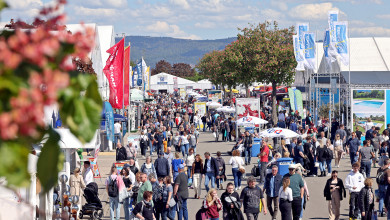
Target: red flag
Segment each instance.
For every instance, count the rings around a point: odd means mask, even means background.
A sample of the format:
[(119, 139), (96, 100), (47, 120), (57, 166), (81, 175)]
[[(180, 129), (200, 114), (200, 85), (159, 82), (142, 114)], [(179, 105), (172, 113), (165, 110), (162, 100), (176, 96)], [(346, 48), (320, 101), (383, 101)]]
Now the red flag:
[(105, 52), (110, 53), (110, 55), (106, 62), (106, 66), (104, 67), (103, 71), (109, 82), (110, 88), (110, 94), (109, 101), (113, 108), (122, 109), (123, 99), (123, 73), (124, 43), (124, 39), (123, 39)]
[(130, 90), (129, 83), (129, 79), (130, 55), (130, 46), (129, 46), (125, 48), (124, 55), (124, 91), (124, 105), (127, 106), (129, 105), (129, 88)]

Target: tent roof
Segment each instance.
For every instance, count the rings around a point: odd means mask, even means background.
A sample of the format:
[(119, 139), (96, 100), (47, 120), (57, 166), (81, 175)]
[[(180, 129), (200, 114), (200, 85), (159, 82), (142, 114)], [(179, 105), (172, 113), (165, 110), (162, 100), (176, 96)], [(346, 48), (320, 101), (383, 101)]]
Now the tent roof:
[[(351, 71), (351, 75), (350, 80), (351, 78), (351, 84), (358, 85), (388, 85), (390, 84), (390, 80), (389, 75), (390, 77), (390, 71)], [(349, 84), (349, 72), (347, 71), (342, 71), (341, 73), (347, 84), (348, 82)]]
[[(166, 73), (163, 72), (152, 76), (151, 77), (151, 84), (157, 84), (157, 81), (159, 81), (159, 78), (162, 77), (167, 77), (167, 80), (168, 84), (173, 84), (173, 78), (176, 77), (176, 76)], [(177, 80), (178, 84), (195, 84), (196, 82), (189, 80), (186, 79), (181, 77), (177, 77)]]

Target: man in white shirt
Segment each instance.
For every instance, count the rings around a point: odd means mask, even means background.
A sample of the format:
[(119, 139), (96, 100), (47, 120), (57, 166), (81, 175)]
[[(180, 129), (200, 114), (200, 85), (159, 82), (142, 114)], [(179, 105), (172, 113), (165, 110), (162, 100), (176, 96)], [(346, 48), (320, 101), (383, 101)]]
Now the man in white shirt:
[(85, 161), (84, 164), (84, 170), (83, 177), (85, 185), (87, 185), (92, 182), (94, 182), (94, 177), (93, 173), (91, 169), (91, 166), (89, 161)]
[(121, 129), (121, 124), (118, 122), (117, 121), (114, 125), (114, 130), (115, 140), (115, 144), (114, 142), (115, 146), (117, 142), (118, 144), (118, 139), (120, 139), (120, 143), (122, 144), (122, 140)]
[(350, 195), (349, 218), (356, 219), (358, 218), (359, 210), (358, 202), (359, 193), (364, 186), (364, 180), (365, 180), (363, 176), (359, 171), (360, 165), (360, 163), (356, 162), (352, 165), (352, 170), (348, 175), (345, 180), (345, 188), (349, 189)]

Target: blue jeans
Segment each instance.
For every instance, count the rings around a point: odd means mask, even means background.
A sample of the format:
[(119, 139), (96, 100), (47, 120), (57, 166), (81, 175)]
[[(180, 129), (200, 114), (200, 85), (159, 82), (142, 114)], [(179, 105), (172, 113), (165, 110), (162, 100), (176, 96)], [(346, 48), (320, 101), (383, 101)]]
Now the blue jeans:
[(300, 216), (301, 220), (303, 216), (303, 210), (304, 210), (303, 206), (304, 202), (304, 199), (300, 200), (302, 201), (302, 206)]
[(370, 177), (371, 165), (371, 161), (367, 161), (365, 162), (361, 162), (361, 169), (365, 171), (366, 175), (366, 178), (369, 178)]
[(321, 161), (323, 162), (319, 162), (319, 167), (321, 172), (325, 172), (326, 170), (326, 166), (325, 168), (326, 162), (327, 161)]
[[(119, 202), (119, 196), (117, 197), (109, 197), (110, 199), (110, 203), (109, 201), (110, 207), (110, 214), (111, 220), (120, 219), (120, 212), (121, 204)], [(116, 214), (116, 218), (115, 219), (114, 214)]]
[(328, 173), (332, 173), (332, 164), (331, 166), (332, 159), (327, 159), (326, 161)]
[(187, 174), (189, 180), (191, 178), (191, 174), (192, 166), (187, 166)]
[(356, 152), (350, 152), (350, 155), (351, 165), (354, 165), (352, 164), (358, 161), (358, 155), (356, 155)]
[(117, 143), (118, 143), (118, 139), (119, 139), (121, 144), (122, 142), (122, 137), (121, 133), (116, 133), (114, 134), (115, 140), (115, 144), (114, 142), (115, 148)]
[(123, 207), (125, 215), (125, 219), (128, 220), (129, 220), (130, 216), (130, 212), (131, 212), (130, 208), (130, 204), (131, 198), (129, 197), (127, 198), (123, 201)]
[(250, 146), (249, 148), (245, 148), (245, 163), (246, 163), (250, 164), (251, 160), (251, 155), (252, 149)]
[(194, 153), (196, 153), (196, 145), (194, 145), (192, 146), (189, 147), (194, 149)]
[(383, 185), (379, 184), (378, 186), (379, 186), (379, 213), (383, 213), (384, 212), (383, 207), (384, 209), (384, 201), (387, 189), (387, 185)]
[(232, 173), (234, 178), (234, 182), (235, 188), (237, 188), (241, 186), (241, 181), (242, 173), (237, 169), (239, 168), (232, 168)]
[(187, 203), (187, 199), (182, 199), (182, 206), (180, 210), (178, 210), (178, 220), (182, 220), (182, 219), (184, 216), (184, 220), (188, 220), (188, 214)]
[(207, 123), (204, 122), (203, 125), (203, 132), (207, 131), (206, 130), (206, 127)]
[[(176, 205), (172, 207), (171, 207), (168, 209), (166, 209), (166, 212), (168, 219), (173, 220), (175, 220), (176, 210)], [(164, 211), (163, 214), (164, 216)]]
[(211, 188), (215, 188), (215, 178), (216, 180), (214, 173), (209, 173), (209, 172), (205, 174), (205, 187), (207, 192), (208, 192), (210, 188), (209, 188), (208, 184), (209, 186), (209, 181), (211, 181)]
[(164, 146), (162, 143), (161, 145), (157, 144), (157, 154), (158, 156), (160, 152), (164, 152)]
[(174, 171), (173, 174), (173, 180), (174, 182), (176, 178), (179, 174), (179, 172)]
[(182, 145), (181, 146), (181, 151), (184, 158), (187, 154), (188, 156), (189, 144), (184, 144)]
[(153, 152), (153, 145), (151, 141), (149, 141), (150, 155), (151, 156)]

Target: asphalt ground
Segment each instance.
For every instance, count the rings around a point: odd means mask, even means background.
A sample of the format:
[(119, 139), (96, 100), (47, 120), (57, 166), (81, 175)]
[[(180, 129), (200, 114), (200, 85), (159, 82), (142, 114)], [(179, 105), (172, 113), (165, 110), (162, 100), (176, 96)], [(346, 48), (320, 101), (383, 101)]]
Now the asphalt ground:
[[(306, 177), (305, 180), (308, 186), (310, 197), (303, 214), (303, 219), (328, 219), (328, 203), (323, 195), (323, 191), (326, 181), (330, 177)], [(230, 164), (228, 164), (230, 157), (226, 151), (230, 151), (234, 144), (233, 142), (215, 142), (211, 132), (201, 132), (198, 145), (196, 151), (203, 157), (204, 152), (209, 151), (215, 158), (217, 150), (221, 152), (226, 164), (227, 181), (223, 184), (225, 189), (227, 182), (233, 182), (233, 178)], [(109, 201), (108, 196), (105, 190), (105, 181), (109, 173), (110, 168), (115, 161), (115, 152), (101, 152), (97, 160), (102, 179), (95, 179), (99, 187), (99, 197), (103, 203), (104, 211), (104, 215), (103, 219), (109, 219)], [(206, 194), (203, 182), (201, 199), (194, 199), (195, 194), (193, 190), (189, 189), (188, 209), (189, 219), (195, 219), (195, 214), (201, 208), (202, 199)], [(339, 172), (339, 176), (343, 181), (350, 171), (351, 168), (349, 156), (341, 159), (340, 168), (332, 168)], [(341, 213), (340, 220), (348, 219), (349, 205), (348, 203), (349, 197), (347, 190), (347, 198), (344, 198), (341, 202)], [(257, 162), (257, 158), (252, 158), (252, 164), (245, 167), (248, 173)], [(258, 219), (271, 219), (271, 217), (268, 213), (265, 217), (262, 213)], [(375, 177), (377, 168), (371, 168), (371, 176)], [(139, 155), (138, 159), (140, 166), (145, 162)], [(247, 185), (245, 179), (242, 182), (242, 189)], [(124, 219), (123, 207), (121, 210), (121, 218)], [(225, 190), (218, 190), (218, 195), (222, 194)], [(378, 209), (379, 203), (375, 201), (375, 208)], [(157, 158), (156, 153), (152, 157), (153, 161)], [(378, 188), (375, 180), (374, 182), (374, 189)], [(277, 219), (281, 219), (279, 212)], [(377, 219), (386, 219), (384, 216)], [(332, 161), (332, 166), (334, 166), (334, 161)], [(222, 212), (220, 212), (220, 216), (222, 216)]]

